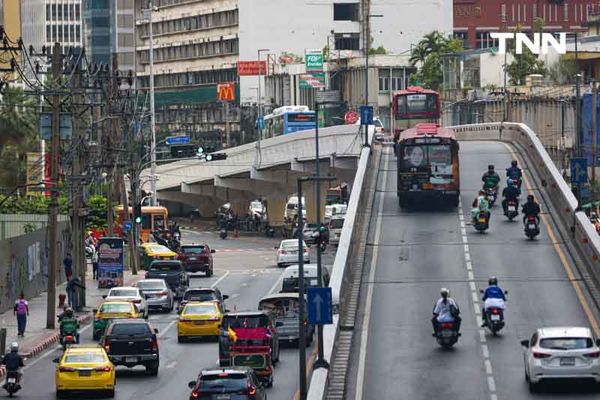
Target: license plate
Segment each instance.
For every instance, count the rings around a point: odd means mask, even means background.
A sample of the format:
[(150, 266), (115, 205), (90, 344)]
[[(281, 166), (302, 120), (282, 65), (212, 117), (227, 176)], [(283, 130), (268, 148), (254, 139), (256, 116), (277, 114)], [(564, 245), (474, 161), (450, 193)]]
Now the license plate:
[(10, 383), (16, 383), (16, 379), (14, 378), (8, 378), (7, 382)]
[(560, 365), (563, 366), (574, 366), (575, 364), (575, 358), (573, 357), (562, 357), (560, 360)]
[(189, 257), (189, 260), (191, 261), (195, 261), (198, 259), (195, 257)]
[(125, 360), (125, 362), (131, 363), (132, 362), (137, 362), (137, 357), (126, 357)]
[(479, 218), (479, 223), (485, 223), (486, 219), (485, 221), (485, 218)]
[(516, 210), (515, 206), (509, 206), (508, 209), (511, 213), (512, 212), (516, 211)]
[(93, 371), (89, 370), (79, 370), (79, 376), (91, 376), (91, 372)]
[(491, 315), (491, 320), (494, 321), (499, 321), (500, 319), (500, 315)]
[(220, 394), (222, 395), (217, 395), (216, 398), (218, 400), (227, 400), (231, 399), (231, 396), (227, 394)]
[(528, 227), (528, 229), (530, 229), (534, 230), (536, 227), (536, 225), (534, 224), (529, 224)]
[(194, 321), (194, 324), (197, 325), (204, 325), (205, 323), (205, 321)]
[(447, 338), (449, 338), (453, 336), (453, 332), (449, 330), (444, 330), (446, 331), (442, 331), (442, 337)]

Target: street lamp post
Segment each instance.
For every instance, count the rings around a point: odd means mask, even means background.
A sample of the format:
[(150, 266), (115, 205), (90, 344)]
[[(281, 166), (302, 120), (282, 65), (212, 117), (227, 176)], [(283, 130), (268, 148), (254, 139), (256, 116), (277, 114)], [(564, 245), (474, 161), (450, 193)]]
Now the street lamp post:
[[(364, 105), (368, 107), (369, 101), (368, 102), (369, 91), (368, 93), (369, 87), (369, 73), (368, 75), (369, 67), (369, 61), (370, 39), (370, 28), (369, 26), (370, 22), (370, 18), (380, 18), (384, 16), (380, 14), (367, 14), (365, 20), (365, 42), (364, 46), (365, 56), (365, 101)], [(369, 146), (368, 139), (368, 125), (363, 124), (364, 134), (365, 139), (364, 146), (367, 147)]]
[[(581, 76), (579, 67), (578, 48), (578, 34), (579, 33), (575, 32), (575, 61), (576, 65), (575, 84), (575, 118), (576, 134), (577, 156), (582, 158), (584, 154), (583, 149), (583, 141), (581, 123), (581, 105), (580, 82), (580, 78)], [(581, 205), (581, 191), (582, 187), (581, 183), (577, 183), (577, 196), (578, 204)]]
[(152, 13), (158, 9), (153, 6), (153, 0), (150, 0), (148, 13), (149, 15), (149, 77), (150, 99), (150, 107), (151, 129), (151, 146), (150, 150), (151, 164), (151, 202), (152, 206), (157, 206), (157, 195), (155, 173), (156, 175), (156, 143), (155, 120), (155, 104), (154, 87), (153, 42), (153, 26)]
[[(262, 116), (262, 106), (261, 83), (261, 70), (260, 63), (261, 53), (270, 51), (270, 49), (263, 48), (257, 50), (257, 60), (259, 65), (258, 68), (258, 94), (257, 99), (258, 115), (259, 120)], [(258, 148), (260, 153), (261, 140), (262, 134), (262, 128), (258, 125)], [(266, 69), (265, 72), (266, 75)]]

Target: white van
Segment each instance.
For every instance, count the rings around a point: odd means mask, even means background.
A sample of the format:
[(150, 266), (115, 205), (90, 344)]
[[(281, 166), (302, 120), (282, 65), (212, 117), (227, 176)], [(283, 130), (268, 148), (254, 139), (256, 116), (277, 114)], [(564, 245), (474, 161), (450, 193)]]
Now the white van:
[[(288, 220), (292, 220), (297, 214), (298, 206), (298, 196), (291, 196), (288, 200), (284, 213), (284, 219)], [(302, 213), (304, 218), (306, 218), (306, 201), (303, 195), (302, 202), (303, 208)]]
[(335, 245), (339, 244), (339, 242), (341, 235), (345, 217), (345, 215), (334, 215), (330, 220), (328, 225), (329, 231), (329, 243)]
[[(298, 292), (299, 281), (298, 280), (299, 273), (298, 272), (298, 265), (292, 265), (285, 269), (282, 275), (282, 288), (280, 292)], [(304, 281), (305, 289), (312, 287), (318, 287), (317, 264), (304, 264)], [(323, 286), (325, 287), (329, 286), (330, 276), (329, 272), (325, 266), (322, 267), (323, 277)]]
[(326, 205), (325, 207), (325, 211), (324, 220), (325, 224), (329, 224), (329, 222), (334, 215), (345, 215), (347, 210), (347, 205), (343, 204), (334, 204), (332, 205)]

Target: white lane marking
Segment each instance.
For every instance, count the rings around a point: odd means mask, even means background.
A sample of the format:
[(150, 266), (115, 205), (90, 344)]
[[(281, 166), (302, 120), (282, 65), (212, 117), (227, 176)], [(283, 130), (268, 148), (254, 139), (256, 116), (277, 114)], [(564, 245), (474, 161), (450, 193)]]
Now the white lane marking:
[[(477, 323), (479, 324), (481, 319), (481, 313), (479, 296), (474, 278), (473, 269), (468, 241), (468, 237), (464, 231), (464, 214), (462, 210), (462, 203), (459, 199), (458, 215), (461, 227), (462, 239), (464, 247), (465, 265), (467, 272), (468, 280), (471, 293), (471, 298)], [(485, 331), (480, 328), (479, 333), (487, 380), (488, 387), (490, 394), (490, 400), (497, 400), (496, 389), (492, 366), (490, 358), (489, 349), (486, 343)]]
[(159, 333), (157, 337), (159, 338), (163, 338), (165, 335), (170, 329), (178, 320), (179, 319), (174, 319), (167, 325), (163, 331)]
[(211, 286), (211, 288), (213, 288), (215, 287), (230, 274), (230, 271), (226, 271), (225, 274), (215, 281)]
[(267, 294), (272, 294), (280, 285), (282, 280), (282, 276), (280, 276), (276, 281), (272, 287), (270, 289)]
[[(371, 267), (367, 284), (367, 292), (364, 315), (363, 316), (358, 367), (355, 400), (362, 400), (363, 396), (366, 358), (367, 353), (368, 337), (374, 287), (373, 283), (375, 279), (378, 261), (378, 254), (381, 230), (384, 200), (387, 184), (388, 167), (385, 167), (383, 174), (383, 184), (380, 193), (379, 206), (376, 224), (373, 251), (371, 262)], [(386, 147), (385, 155), (390, 154)]]
[(467, 235), (466, 228), (461, 228), (461, 235), (464, 237), (468, 236)]

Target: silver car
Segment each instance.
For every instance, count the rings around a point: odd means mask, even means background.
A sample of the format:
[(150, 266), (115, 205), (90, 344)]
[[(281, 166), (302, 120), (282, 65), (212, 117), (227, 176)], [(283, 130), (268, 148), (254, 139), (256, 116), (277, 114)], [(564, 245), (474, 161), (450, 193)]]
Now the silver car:
[(521, 341), (521, 345), (525, 348), (524, 355), (525, 378), (529, 385), (530, 392), (534, 393), (538, 391), (540, 382), (556, 379), (582, 379), (600, 382), (600, 353), (599, 342), (589, 328), (583, 327), (550, 327), (537, 329), (530, 339)]
[(104, 300), (123, 301), (128, 301), (134, 303), (138, 309), (140, 314), (142, 314), (144, 318), (148, 318), (148, 309), (146, 299), (141, 289), (137, 287), (115, 287), (110, 289), (107, 295), (103, 296)]
[(174, 307), (174, 297), (172, 292), (165, 281), (162, 279), (145, 279), (137, 282), (135, 286), (143, 292), (145, 296), (148, 309), (157, 309), (169, 311), (172, 311)]

